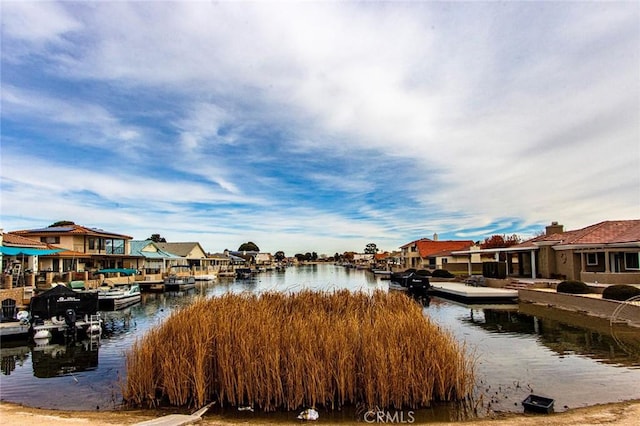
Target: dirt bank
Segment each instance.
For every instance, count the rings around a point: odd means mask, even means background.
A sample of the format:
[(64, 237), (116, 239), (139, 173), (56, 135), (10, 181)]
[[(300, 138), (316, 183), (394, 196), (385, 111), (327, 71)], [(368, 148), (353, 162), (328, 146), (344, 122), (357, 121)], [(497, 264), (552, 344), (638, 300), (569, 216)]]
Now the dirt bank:
[[(637, 425), (640, 417), (640, 400), (622, 402), (575, 409), (561, 413), (549, 415), (506, 415), (499, 418), (467, 422), (460, 422), (465, 425), (515, 425), (519, 426), (584, 425), (610, 425), (628, 426)], [(0, 419), (3, 426), (44, 425), (52, 426), (87, 425), (107, 426), (112, 425), (126, 425), (156, 418), (156, 413), (142, 410), (118, 412), (61, 411), (31, 408), (8, 403), (0, 403)], [(247, 424), (246, 420), (234, 422), (215, 416), (208, 416), (198, 424), (207, 425), (216, 425), (227, 426), (241, 424)], [(251, 424), (263, 425), (276, 424), (272, 422), (264, 421), (259, 423), (251, 421)], [(365, 422), (354, 422), (353, 425), (362, 426)], [(441, 425), (452, 425), (461, 423), (437, 423)]]

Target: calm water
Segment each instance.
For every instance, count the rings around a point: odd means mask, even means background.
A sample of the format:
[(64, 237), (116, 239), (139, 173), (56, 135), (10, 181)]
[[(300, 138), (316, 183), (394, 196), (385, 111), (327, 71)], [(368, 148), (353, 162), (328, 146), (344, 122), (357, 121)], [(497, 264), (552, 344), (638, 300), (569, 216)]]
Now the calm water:
[[(473, 403), (480, 417), (493, 411), (522, 412), (520, 402), (532, 391), (555, 399), (556, 411), (588, 405), (640, 398), (640, 330), (624, 328), (611, 330), (607, 321), (525, 305), (478, 307), (465, 306), (432, 297), (424, 310), (425, 314), (466, 344), (477, 359), (478, 384)], [(116, 409), (120, 402), (120, 381), (124, 379), (124, 353), (136, 339), (146, 331), (162, 322), (173, 310), (190, 303), (198, 295), (214, 296), (229, 292), (250, 292), (348, 289), (367, 291), (386, 289), (388, 281), (382, 281), (367, 272), (326, 265), (289, 268), (285, 273), (273, 272), (262, 273), (252, 280), (222, 280), (218, 282), (199, 284), (197, 290), (188, 294), (144, 294), (142, 303), (118, 312), (103, 313), (105, 333), (98, 345), (88, 341), (69, 346), (51, 344), (40, 347), (21, 342), (3, 341), (1, 345), (2, 371), (0, 378), (0, 396), (2, 400), (38, 407), (62, 409)], [(416, 415), (418, 420), (444, 416), (430, 410)]]

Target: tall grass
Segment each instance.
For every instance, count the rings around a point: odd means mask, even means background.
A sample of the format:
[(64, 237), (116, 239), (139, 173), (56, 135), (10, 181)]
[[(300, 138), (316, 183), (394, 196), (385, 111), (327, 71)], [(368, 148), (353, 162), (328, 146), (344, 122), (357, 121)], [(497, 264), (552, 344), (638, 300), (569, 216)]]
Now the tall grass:
[(122, 390), (125, 401), (134, 405), (150, 405), (159, 404), (201, 406), (210, 401), (216, 401), (223, 405), (252, 405), (266, 411), (314, 406), (337, 408), (347, 404), (365, 404), (369, 407), (415, 408), (428, 406), (434, 401), (461, 400), (471, 394), (473, 383), (473, 360), (450, 334), (441, 330), (423, 315), (420, 307), (403, 294), (377, 292), (370, 294), (340, 291), (332, 293), (303, 292), (295, 294), (268, 293), (259, 296), (230, 294), (210, 299), (202, 299), (170, 316), (160, 327), (150, 332), (134, 344), (126, 356), (127, 378)]

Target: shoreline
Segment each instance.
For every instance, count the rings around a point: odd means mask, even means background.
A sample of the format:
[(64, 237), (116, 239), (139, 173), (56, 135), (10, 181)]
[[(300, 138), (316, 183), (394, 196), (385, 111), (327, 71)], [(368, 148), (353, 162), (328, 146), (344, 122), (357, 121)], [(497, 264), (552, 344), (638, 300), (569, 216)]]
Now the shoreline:
[[(629, 400), (620, 402), (603, 404), (572, 409), (560, 413), (541, 415), (515, 413), (503, 414), (498, 413), (492, 418), (455, 422), (436, 422), (428, 424), (449, 425), (516, 425), (520, 426), (557, 425), (592, 425), (613, 424), (623, 426), (635, 426), (640, 415), (640, 400)], [(118, 425), (127, 425), (150, 420), (170, 413), (151, 410), (138, 409), (123, 411), (77, 411), (34, 408), (2, 401), (0, 405), (0, 416), (3, 426), (21, 426), (27, 424), (46, 424), (50, 426), (60, 426), (86, 424), (101, 426)], [(216, 415), (210, 415), (205, 417), (197, 424), (227, 426), (248, 423), (246, 419), (229, 420)], [(286, 422), (280, 420), (272, 421), (265, 419), (257, 419), (249, 423), (257, 425), (290, 424), (300, 424), (300, 421)], [(340, 422), (344, 425), (363, 425), (363, 421)], [(310, 424), (324, 422), (320, 419)]]

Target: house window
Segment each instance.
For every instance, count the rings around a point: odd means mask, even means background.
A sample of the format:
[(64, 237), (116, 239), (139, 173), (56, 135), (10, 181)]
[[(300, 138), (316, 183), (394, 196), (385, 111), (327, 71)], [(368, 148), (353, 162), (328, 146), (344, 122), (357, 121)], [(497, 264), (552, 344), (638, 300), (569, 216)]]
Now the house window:
[(640, 268), (640, 253), (625, 253), (625, 269), (630, 270), (639, 270)]
[(594, 265), (598, 265), (598, 258), (597, 253), (587, 253), (586, 255), (586, 259), (587, 265), (594, 266)]
[(95, 242), (95, 238), (89, 238), (88, 243), (88, 249), (91, 250), (95, 250), (96, 246)]
[(58, 236), (48, 236), (46, 237), (42, 237), (40, 238), (41, 242), (49, 244), (59, 244), (60, 242), (60, 237)]

